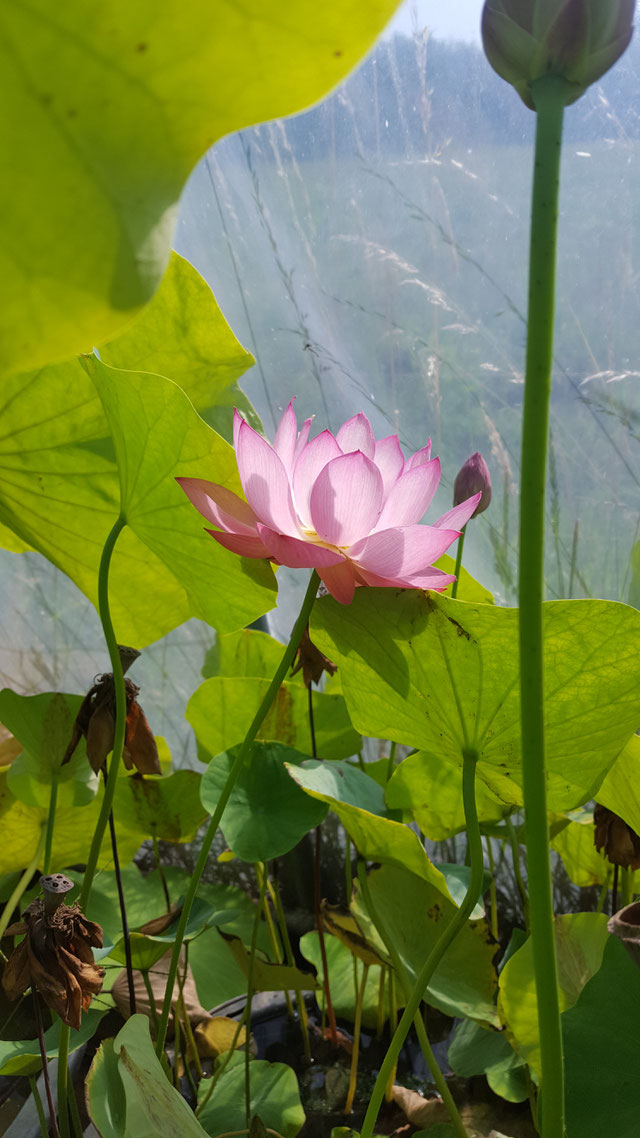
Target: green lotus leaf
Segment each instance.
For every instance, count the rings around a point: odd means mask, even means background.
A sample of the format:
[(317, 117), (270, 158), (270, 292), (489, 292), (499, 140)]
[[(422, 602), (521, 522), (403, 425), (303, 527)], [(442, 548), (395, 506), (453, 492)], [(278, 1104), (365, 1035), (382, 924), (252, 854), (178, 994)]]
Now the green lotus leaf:
[[(522, 806), (519, 687), (518, 610), (469, 603), (418, 591), (360, 589), (350, 606), (340, 606), (330, 597), (316, 603), (312, 620), (312, 639), (339, 666), (343, 691), (353, 724), (361, 733), (406, 743), (460, 767), (464, 748), (473, 747), (479, 752), (478, 777), (504, 805)], [(640, 612), (616, 602), (586, 600), (549, 602), (544, 605), (546, 753), (549, 807), (564, 811), (583, 804), (595, 791), (640, 722)]]
[[(555, 918), (555, 933), (558, 974), (560, 1011), (564, 1012), (576, 1004), (585, 985), (599, 969), (608, 937), (606, 915), (599, 913), (563, 914)], [(510, 958), (500, 974), (498, 1008), (510, 1042), (517, 1053), (539, 1076), (541, 1063), (538, 1025), (538, 1006), (533, 966), (532, 946), (530, 937)]]
[[(187, 704), (186, 717), (194, 730), (199, 748), (199, 756), (204, 762), (242, 741), (268, 688), (270, 680), (243, 676), (215, 676), (205, 681), (195, 692)], [(285, 682), (280, 687), (271, 709), (259, 729), (259, 739), (279, 741), (307, 755), (312, 754), (312, 741), (309, 723), (307, 690), (301, 684)], [(313, 698), (315, 736), (318, 755), (325, 759), (341, 759), (358, 752), (362, 745), (361, 737), (353, 729), (343, 696), (314, 691)]]
[(27, 5), (17, 0), (4, 10), (0, 74), (4, 120), (4, 158), (10, 174), (0, 191), (1, 371), (34, 368), (87, 350), (121, 332), (157, 289), (167, 264), (179, 195), (196, 161), (219, 137), (253, 123), (292, 113), (321, 98), (350, 71), (394, 12), (396, 0), (332, 0), (320, 9), (309, 0), (250, 0), (213, 9), (203, 0), (126, 4), (119, 0), (71, 0), (53, 14), (46, 0)]
[[(285, 1138), (295, 1138), (305, 1121), (305, 1114), (300, 1101), (297, 1078), (292, 1068), (284, 1063), (272, 1063), (262, 1060), (255, 1060), (250, 1063), (250, 1117), (258, 1116), (266, 1128)], [(216, 1083), (215, 1092), (209, 1099), (199, 1116), (205, 1131), (213, 1138), (230, 1132), (243, 1131), (246, 1123), (245, 1110), (245, 1073), (243, 1057), (239, 1056), (239, 1061), (228, 1065)], [(199, 1100), (202, 1101), (207, 1092), (208, 1079), (202, 1079), (199, 1085)]]

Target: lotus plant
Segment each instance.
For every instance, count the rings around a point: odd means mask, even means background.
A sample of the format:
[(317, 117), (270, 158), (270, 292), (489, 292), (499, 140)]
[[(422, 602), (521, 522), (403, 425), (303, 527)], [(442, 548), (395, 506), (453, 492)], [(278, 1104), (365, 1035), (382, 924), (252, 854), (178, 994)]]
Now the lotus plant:
[(456, 579), (432, 565), (449, 548), (477, 507), (482, 494), (475, 493), (429, 525), (419, 524), (436, 492), (441, 474), (439, 458), (432, 459), (430, 442), (406, 460), (396, 434), (376, 440), (368, 419), (361, 411), (342, 425), (335, 436), (327, 429), (309, 441), (312, 419), (306, 419), (299, 432), (292, 399), (283, 414), (272, 446), (234, 411), (234, 445), (245, 501), (224, 486), (198, 478), (176, 479), (201, 514), (218, 528), (208, 531), (220, 545), (244, 557), (263, 558), (295, 568), (315, 568), (328, 591), (342, 604), (351, 603), (356, 586), (367, 586), (431, 589), (441, 592)]

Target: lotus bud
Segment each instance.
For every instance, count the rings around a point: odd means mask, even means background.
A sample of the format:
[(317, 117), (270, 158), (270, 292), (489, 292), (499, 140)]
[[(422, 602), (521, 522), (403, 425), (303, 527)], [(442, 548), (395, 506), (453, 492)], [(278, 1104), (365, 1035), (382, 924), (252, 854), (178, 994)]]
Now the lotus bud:
[(478, 493), (483, 494), (471, 516), (474, 517), (487, 509), (491, 502), (492, 490), (489, 470), (481, 454), (477, 451), (464, 463), (457, 475), (454, 483), (453, 504), (456, 506), (470, 497)]
[(512, 84), (526, 105), (533, 110), (532, 84), (539, 79), (552, 76), (564, 80), (566, 85), (565, 106), (573, 103), (620, 58), (631, 40), (635, 0), (485, 0), (482, 16), (482, 34), (485, 53), (492, 67), (503, 79)]

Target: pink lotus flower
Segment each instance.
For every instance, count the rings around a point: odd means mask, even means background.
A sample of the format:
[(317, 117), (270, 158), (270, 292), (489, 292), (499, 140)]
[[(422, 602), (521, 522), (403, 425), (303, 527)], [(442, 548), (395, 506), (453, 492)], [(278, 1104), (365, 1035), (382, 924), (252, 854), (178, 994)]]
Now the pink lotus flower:
[(244, 557), (263, 558), (295, 568), (316, 568), (328, 591), (342, 604), (351, 603), (356, 585), (443, 590), (456, 579), (431, 565), (447, 550), (472, 515), (481, 495), (476, 494), (447, 512), (431, 526), (418, 524), (435, 494), (440, 478), (440, 460), (430, 458), (430, 442), (406, 461), (395, 434), (376, 441), (368, 418), (361, 412), (342, 425), (335, 438), (327, 429), (308, 442), (312, 419), (306, 419), (299, 433), (292, 399), (279, 423), (273, 447), (234, 411), (234, 442), (240, 478), (247, 502), (221, 485), (196, 478), (177, 478), (193, 505), (218, 529), (207, 531), (220, 545)]

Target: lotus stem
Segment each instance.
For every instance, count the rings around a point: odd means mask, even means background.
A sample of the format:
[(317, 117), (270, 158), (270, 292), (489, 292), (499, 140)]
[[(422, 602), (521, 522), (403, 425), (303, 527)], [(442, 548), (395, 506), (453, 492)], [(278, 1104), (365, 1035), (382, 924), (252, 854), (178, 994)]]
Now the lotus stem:
[[(369, 963), (363, 962), (363, 972), (361, 982), (357, 992), (354, 1027), (353, 1044), (348, 1092), (345, 1107), (345, 1114), (351, 1113), (357, 1084), (357, 1078), (362, 1012), (369, 969)], [(357, 961), (355, 975), (357, 980)]]
[[(267, 876), (267, 887), (275, 910), (285, 955), (286, 963), (292, 967), (296, 966), (279, 890), (276, 878), (275, 886)], [(296, 997), (305, 1060), (308, 1065), (311, 1061), (310, 1044), (308, 1025), (308, 1017), (302, 989), (299, 987), (294, 989)]]
[(537, 115), (530, 240), (528, 321), (522, 443), (519, 549), (519, 623), (523, 789), (527, 838), (527, 865), (532, 947), (538, 1009), (544, 1107), (540, 1121), (542, 1138), (564, 1138), (564, 1098), (563, 1055), (554, 931), (546, 789), (544, 712), (544, 651), (543, 618), (545, 497), (554, 318), (556, 246), (561, 147), (566, 82), (550, 75), (532, 83), (531, 92)]
[[(449, 1113), (453, 1130), (458, 1138), (469, 1138), (448, 1086), (430, 1045), (425, 1024), (418, 1008), (414, 1018), (414, 1024), (423, 1054), (434, 1083)], [(358, 866), (358, 877), (364, 901), (375, 928), (383, 942), (399, 980), (406, 1000), (411, 997), (411, 983), (409, 975), (395, 946), (393, 938), (379, 913), (374, 906), (366, 875), (366, 865), (361, 861)]]
[(47, 820), (43, 861), (43, 875), (49, 875), (51, 868), (51, 860), (53, 836), (54, 831), (58, 789), (58, 774), (54, 773), (52, 779)]
[(466, 532), (466, 525), (462, 527), (462, 529), (458, 541), (455, 568), (455, 581), (453, 582), (451, 594), (452, 598), (456, 598), (458, 590), (459, 577), (462, 565), (462, 560), (463, 550)]
[(250, 1080), (251, 1040), (251, 1013), (253, 994), (253, 980), (254, 966), (257, 948), (257, 938), (260, 918), (264, 903), (266, 887), (266, 875), (264, 875), (260, 885), (260, 891), (252, 930), (247, 981), (246, 1024), (244, 1061), (245, 1081), (245, 1119), (247, 1130), (251, 1124), (251, 1084)]
[(408, 1032), (435, 971), (450, 944), (465, 925), (481, 894), (484, 874), (484, 859), (475, 796), (475, 776), (478, 754), (474, 748), (464, 746), (462, 784), (464, 811), (471, 858), (469, 885), (461, 905), (455, 913), (426, 959), (413, 987), (380, 1069), (361, 1130), (361, 1138), (372, 1138), (374, 1127), (390, 1074), (396, 1064)]
[[(43, 1077), (50, 1118), (50, 1126), (52, 1138), (60, 1138), (56, 1113), (49, 1074), (48, 1059), (38, 992), (34, 988), (33, 993), (33, 1001), (38, 1038), (42, 1064)], [(40, 1100), (39, 1118), (43, 1106)], [(41, 1099), (38, 1093), (37, 1100)]]
[(49, 1130), (40, 1093), (38, 1088), (36, 1076), (30, 1075), (28, 1078), (31, 1091), (38, 1117), (40, 1131), (42, 1138), (49, 1138)]
[[(109, 825), (113, 862), (118, 895), (125, 952), (125, 963), (129, 997), (130, 1015), (136, 1014), (136, 1002), (130, 939), (125, 898), (120, 867), (113, 811), (112, 809), (109, 815)], [(105, 782), (105, 794), (107, 777), (106, 769), (102, 768)]]
[(290, 640), (284, 651), (280, 664), (253, 720), (231, 769), (213, 815), (210, 820), (187, 891), (177, 929), (169, 967), (163, 1007), (160, 1017), (156, 1050), (159, 1058), (163, 1053), (170, 1013), (173, 988), (175, 981), (182, 942), (194, 899), (206, 864), (210, 848), (218, 829), (224, 810), (242, 769), (250, 754), (255, 738), (292, 663), (315, 601), (319, 583), (319, 575), (313, 570), (299, 615), (293, 628)]

